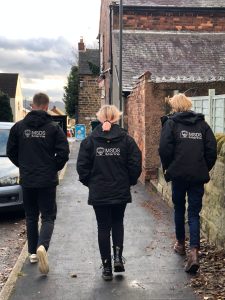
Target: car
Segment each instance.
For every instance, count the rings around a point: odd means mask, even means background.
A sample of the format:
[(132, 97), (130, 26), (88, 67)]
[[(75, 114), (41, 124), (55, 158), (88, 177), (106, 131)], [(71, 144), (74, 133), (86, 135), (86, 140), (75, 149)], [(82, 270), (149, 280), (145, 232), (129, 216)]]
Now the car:
[(6, 148), (9, 134), (10, 130), (14, 123), (10, 122), (0, 122), (0, 212), (5, 211), (23, 210), (23, 202), (22, 189), (19, 183), (19, 170), (9, 159), (6, 154)]

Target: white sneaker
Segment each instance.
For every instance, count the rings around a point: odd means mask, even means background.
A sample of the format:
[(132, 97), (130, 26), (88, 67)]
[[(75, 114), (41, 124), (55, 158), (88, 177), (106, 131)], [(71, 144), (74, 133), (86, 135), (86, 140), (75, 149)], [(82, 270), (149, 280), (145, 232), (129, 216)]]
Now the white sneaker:
[(42, 245), (38, 247), (37, 252), (38, 261), (39, 271), (43, 274), (47, 275), (48, 271), (49, 273), (49, 269), (47, 253), (43, 245)]
[(33, 264), (38, 262), (38, 258), (36, 254), (31, 254), (29, 257), (30, 263)]

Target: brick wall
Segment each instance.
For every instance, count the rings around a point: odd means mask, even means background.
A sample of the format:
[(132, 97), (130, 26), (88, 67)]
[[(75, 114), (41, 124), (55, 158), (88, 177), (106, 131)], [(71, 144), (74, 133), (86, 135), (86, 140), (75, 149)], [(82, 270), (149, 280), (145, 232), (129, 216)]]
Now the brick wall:
[[(187, 13), (163, 12), (160, 13), (152, 12), (146, 10), (145, 12), (139, 12), (127, 11), (124, 13), (123, 22), (124, 29), (152, 30), (158, 30), (162, 31), (164, 30), (187, 31), (198, 31), (221, 32), (225, 32), (225, 23), (224, 12), (212, 13), (197, 13), (185, 12)], [(114, 15), (114, 29), (119, 29), (119, 17), (118, 13)]]
[(143, 76), (140, 77), (138, 83), (131, 94), (128, 99), (127, 106), (128, 130), (129, 134), (134, 137), (139, 147), (142, 152), (143, 163), (142, 164), (142, 174), (140, 178), (141, 182), (145, 183), (144, 182), (157, 177), (157, 169), (159, 165), (158, 148), (160, 124), (160, 118), (164, 113), (164, 108), (161, 100), (157, 101), (159, 99), (163, 99), (154, 88), (154, 84), (151, 84), (148, 82), (150, 78), (150, 73), (146, 72)]
[(95, 118), (96, 116), (96, 112), (100, 109), (101, 105), (100, 90), (98, 85), (97, 78), (98, 77), (90, 75), (86, 75), (84, 76), (80, 76), (80, 81), (83, 81), (83, 86), (79, 91), (78, 115), (78, 122), (81, 124), (85, 124), (87, 129), (87, 133), (89, 133), (90, 129), (90, 118)]
[(146, 140), (145, 117), (145, 113), (146, 91), (146, 83), (148, 76), (143, 76), (140, 80), (138, 85), (134, 89), (132, 94), (128, 97), (128, 101), (126, 103), (127, 120), (128, 128), (128, 133), (134, 138), (140, 149), (142, 153), (142, 161), (143, 159), (142, 168), (142, 174), (140, 179), (144, 183), (145, 179), (146, 167), (146, 159), (145, 161), (146, 153)]

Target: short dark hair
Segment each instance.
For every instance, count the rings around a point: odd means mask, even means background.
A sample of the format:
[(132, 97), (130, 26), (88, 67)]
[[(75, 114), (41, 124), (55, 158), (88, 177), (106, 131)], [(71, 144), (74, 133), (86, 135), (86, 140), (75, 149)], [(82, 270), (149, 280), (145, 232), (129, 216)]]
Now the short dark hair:
[(38, 107), (42, 106), (43, 105), (48, 105), (49, 103), (49, 98), (47, 94), (42, 93), (38, 93), (34, 95), (33, 100), (33, 104), (34, 104)]

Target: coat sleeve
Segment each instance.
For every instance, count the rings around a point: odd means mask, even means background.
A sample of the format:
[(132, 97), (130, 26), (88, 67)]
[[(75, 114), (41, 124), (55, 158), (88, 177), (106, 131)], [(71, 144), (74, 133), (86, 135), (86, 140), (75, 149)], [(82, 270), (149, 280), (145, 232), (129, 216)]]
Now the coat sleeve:
[(55, 143), (55, 158), (57, 169), (57, 171), (62, 170), (69, 158), (69, 146), (67, 138), (62, 129), (60, 126), (57, 126), (56, 138)]
[(204, 144), (205, 148), (205, 158), (208, 168), (209, 172), (211, 170), (215, 163), (217, 158), (217, 143), (214, 134), (211, 129), (209, 125), (206, 122), (206, 128)]
[(7, 147), (6, 152), (8, 157), (12, 162), (12, 163), (18, 167), (19, 167), (18, 153), (19, 151), (18, 135), (17, 130), (17, 124), (15, 124), (11, 129), (9, 135), (9, 137), (7, 143)]
[(169, 120), (164, 123), (164, 124), (161, 131), (159, 149), (159, 153), (163, 169), (163, 170), (167, 170), (173, 159), (174, 154), (175, 142), (175, 138), (173, 132), (173, 123), (175, 123), (171, 120)]
[(86, 186), (88, 186), (89, 181), (92, 167), (93, 164), (91, 152), (91, 142), (89, 138), (86, 138), (81, 142), (78, 155), (77, 162), (77, 166), (76, 166), (79, 177), (79, 181)]
[(137, 184), (137, 181), (142, 171), (142, 155), (140, 150), (135, 141), (132, 137), (128, 136), (128, 140), (127, 144), (128, 148), (128, 172), (131, 186)]

